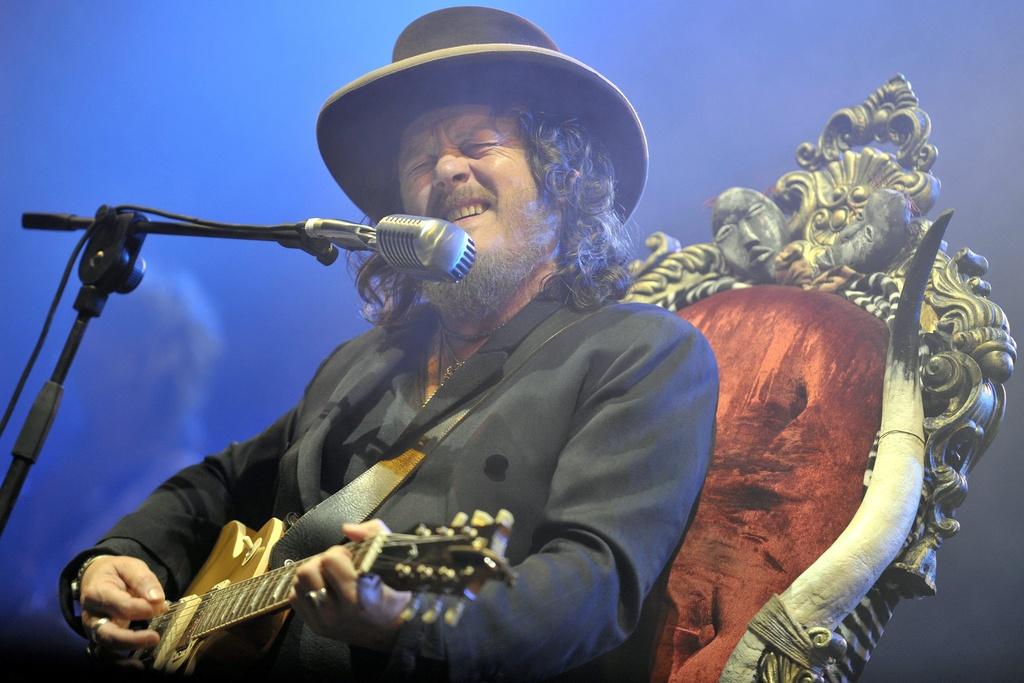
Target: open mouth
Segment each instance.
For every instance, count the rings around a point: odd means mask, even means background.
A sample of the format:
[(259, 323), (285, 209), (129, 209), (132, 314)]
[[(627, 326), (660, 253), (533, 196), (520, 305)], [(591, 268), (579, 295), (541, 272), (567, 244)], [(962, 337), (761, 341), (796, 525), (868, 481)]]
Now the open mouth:
[(483, 213), (491, 207), (487, 202), (472, 202), (474, 203), (465, 204), (455, 208), (445, 214), (445, 220), (452, 222), (457, 222), (463, 219), (479, 215)]
[(775, 253), (774, 250), (766, 246), (756, 246), (750, 249), (750, 254), (754, 262), (761, 263), (773, 258)]

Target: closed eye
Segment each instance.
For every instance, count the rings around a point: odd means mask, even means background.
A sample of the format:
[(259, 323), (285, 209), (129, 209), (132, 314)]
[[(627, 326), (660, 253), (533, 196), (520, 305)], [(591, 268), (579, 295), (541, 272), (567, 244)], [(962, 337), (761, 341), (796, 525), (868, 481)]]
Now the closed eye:
[(469, 156), (478, 157), (482, 155), (492, 148), (500, 146), (500, 142), (496, 140), (490, 140), (488, 141), (475, 142), (465, 145), (463, 151)]
[(410, 161), (403, 167), (402, 174), (404, 178), (412, 178), (424, 174), (430, 170), (436, 162), (426, 158), (421, 158), (421, 159)]

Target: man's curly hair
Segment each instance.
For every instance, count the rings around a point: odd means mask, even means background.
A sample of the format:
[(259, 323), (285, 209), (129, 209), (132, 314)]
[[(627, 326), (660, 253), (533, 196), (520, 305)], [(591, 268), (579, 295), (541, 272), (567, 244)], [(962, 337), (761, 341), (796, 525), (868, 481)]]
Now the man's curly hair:
[[(577, 119), (555, 119), (544, 114), (515, 109), (530, 168), (542, 199), (562, 213), (555, 272), (546, 279), (544, 290), (564, 300), (578, 310), (593, 310), (605, 302), (624, 298), (631, 281), (627, 266), (631, 244), (622, 216), (615, 204), (615, 179), (612, 164), (603, 147), (593, 139)], [(374, 324), (389, 325), (404, 322), (421, 301), (418, 280), (392, 270), (378, 254), (357, 261), (356, 288), (364, 303), (364, 315)]]

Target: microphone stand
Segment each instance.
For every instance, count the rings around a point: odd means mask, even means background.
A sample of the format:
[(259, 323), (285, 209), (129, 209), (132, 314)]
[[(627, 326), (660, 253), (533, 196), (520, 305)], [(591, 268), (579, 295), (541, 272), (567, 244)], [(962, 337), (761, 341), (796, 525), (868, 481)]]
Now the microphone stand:
[(92, 234), (79, 262), (78, 275), (82, 283), (73, 305), (78, 313), (50, 378), (37, 395), (12, 449), (13, 458), (0, 489), (0, 536), (4, 529), (32, 465), (36, 463), (57, 413), (63, 392), (63, 385), (90, 320), (100, 315), (111, 292), (128, 294), (140, 284), (145, 271), (145, 261), (139, 256), (145, 236), (150, 233), (274, 241), (286, 247), (303, 249), (325, 265), (331, 265), (338, 258), (338, 250), (328, 241), (307, 236), (301, 229), (301, 225), (272, 227), (211, 225), (149, 221), (142, 213), (101, 206), (93, 219), (64, 214), (23, 213), (22, 224), (24, 228), (56, 230), (89, 229)]
[[(326, 239), (311, 237), (303, 229), (303, 223), (272, 226), (259, 226), (212, 223), (189, 218), (184, 222), (172, 222), (150, 221), (143, 216), (143, 220), (135, 225), (131, 231), (137, 234), (157, 234), (267, 241), (273, 241), (289, 248), (299, 248), (314, 256), (322, 265), (331, 265), (337, 260), (339, 252), (333, 244)], [(22, 213), (22, 228), (64, 231), (86, 229), (105, 212), (118, 211), (123, 214), (125, 209), (114, 209), (101, 205), (96, 219), (81, 217), (70, 214)], [(350, 249), (368, 249), (363, 245), (353, 244)]]

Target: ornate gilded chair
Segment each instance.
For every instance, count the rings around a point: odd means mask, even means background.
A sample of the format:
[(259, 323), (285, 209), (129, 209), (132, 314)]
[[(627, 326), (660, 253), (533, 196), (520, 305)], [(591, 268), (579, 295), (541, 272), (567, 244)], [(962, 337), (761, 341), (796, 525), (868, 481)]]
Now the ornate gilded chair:
[[(897, 75), (857, 106), (842, 109), (831, 117), (817, 143), (797, 147), (798, 170), (783, 174), (768, 195), (735, 187), (716, 198), (712, 218), (713, 242), (683, 247), (660, 232), (647, 239), (652, 255), (632, 265), (637, 280), (629, 298), (664, 306), (692, 322), (706, 334), (720, 363), (721, 386), (716, 451), (691, 529), (672, 566), (664, 599), (653, 673), (654, 681), (800, 681), (857, 679), (899, 599), (934, 595), (936, 549), (959, 529), (953, 514), (966, 494), (966, 478), (994, 436), (1004, 408), (1003, 384), (1012, 373), (1016, 349), (1001, 308), (989, 301), (985, 259), (964, 248), (949, 257), (940, 235), (948, 216), (927, 220), (940, 186), (929, 172), (937, 152), (929, 142), (930, 121), (904, 77)], [(874, 144), (894, 145), (895, 153), (875, 149)]]

